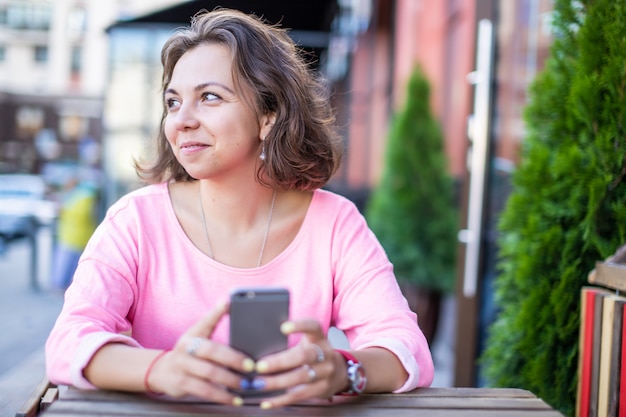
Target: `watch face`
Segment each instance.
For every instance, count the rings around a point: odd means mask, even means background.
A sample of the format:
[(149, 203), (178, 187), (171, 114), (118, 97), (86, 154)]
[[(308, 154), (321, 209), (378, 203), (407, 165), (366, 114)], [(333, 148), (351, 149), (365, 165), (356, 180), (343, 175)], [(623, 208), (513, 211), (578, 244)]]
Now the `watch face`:
[(362, 393), (365, 388), (366, 383), (367, 379), (363, 368), (360, 363), (350, 363), (348, 370), (349, 377), (351, 384), (351, 389), (354, 393), (358, 394)]
[(359, 364), (357, 369), (353, 386), (354, 391), (358, 393), (362, 393), (365, 388), (366, 382), (366, 378), (365, 373), (363, 367)]

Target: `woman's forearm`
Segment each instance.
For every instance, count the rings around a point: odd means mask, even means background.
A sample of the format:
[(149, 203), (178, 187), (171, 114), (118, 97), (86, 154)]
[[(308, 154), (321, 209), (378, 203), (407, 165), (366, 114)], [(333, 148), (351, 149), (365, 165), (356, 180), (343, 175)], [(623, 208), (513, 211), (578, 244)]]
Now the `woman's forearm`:
[(105, 345), (96, 352), (93, 357), (84, 370), (84, 375), (87, 380), (100, 389), (106, 389), (139, 392), (145, 391), (144, 380), (145, 375), (151, 363), (162, 351), (149, 349), (142, 349), (118, 343), (111, 343)]
[(386, 349), (382, 348), (370, 348), (359, 351), (350, 352), (361, 362), (366, 374), (367, 380), (365, 391), (369, 393), (386, 392), (391, 392), (400, 388), (407, 380), (408, 374), (398, 358), (393, 353)]

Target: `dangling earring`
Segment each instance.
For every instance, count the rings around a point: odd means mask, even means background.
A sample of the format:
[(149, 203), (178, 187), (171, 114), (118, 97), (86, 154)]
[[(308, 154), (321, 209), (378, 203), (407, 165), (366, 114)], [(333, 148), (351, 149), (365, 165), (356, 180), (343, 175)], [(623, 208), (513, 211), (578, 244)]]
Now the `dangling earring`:
[(265, 161), (266, 157), (265, 148), (264, 144), (265, 136), (263, 136), (261, 140), (262, 140), (261, 151), (259, 157), (261, 161)]

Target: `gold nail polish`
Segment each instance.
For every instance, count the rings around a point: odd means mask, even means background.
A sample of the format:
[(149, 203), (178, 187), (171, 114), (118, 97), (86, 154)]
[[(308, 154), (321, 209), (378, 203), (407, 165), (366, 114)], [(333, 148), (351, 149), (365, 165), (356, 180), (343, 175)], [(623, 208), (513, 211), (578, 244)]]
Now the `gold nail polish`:
[(252, 359), (248, 358), (247, 358), (243, 360), (242, 366), (245, 372), (250, 372), (254, 371), (255, 367), (255, 363)]
[(240, 397), (235, 397), (234, 399), (233, 397), (232, 405), (238, 407), (243, 405), (244, 403), (243, 399)]
[(286, 335), (292, 333), (295, 329), (295, 325), (293, 322), (287, 321), (282, 324), (280, 328), (281, 332)]
[(269, 368), (269, 366), (267, 362), (263, 360), (262, 360), (256, 363), (256, 371), (260, 373), (262, 373), (266, 372)]
[(268, 401), (262, 401), (260, 405), (260, 408), (266, 410), (271, 409), (272, 407), (272, 403)]

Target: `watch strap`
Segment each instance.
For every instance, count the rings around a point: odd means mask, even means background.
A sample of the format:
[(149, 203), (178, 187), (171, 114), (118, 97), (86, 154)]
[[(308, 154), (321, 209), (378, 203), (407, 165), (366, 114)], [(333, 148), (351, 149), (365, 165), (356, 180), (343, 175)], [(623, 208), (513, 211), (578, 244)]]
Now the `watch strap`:
[[(336, 349), (339, 354), (342, 355), (345, 360), (348, 367), (348, 378), (350, 385), (349, 390), (340, 392), (337, 394), (342, 395), (353, 395), (355, 396), (361, 394), (365, 386), (365, 381), (366, 381), (361, 363), (358, 359), (349, 352), (344, 350)], [(360, 372), (360, 380), (356, 380), (357, 375), (355, 373)], [(358, 382), (362, 382), (362, 384), (357, 386)]]

